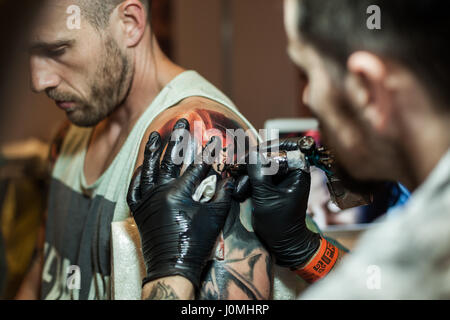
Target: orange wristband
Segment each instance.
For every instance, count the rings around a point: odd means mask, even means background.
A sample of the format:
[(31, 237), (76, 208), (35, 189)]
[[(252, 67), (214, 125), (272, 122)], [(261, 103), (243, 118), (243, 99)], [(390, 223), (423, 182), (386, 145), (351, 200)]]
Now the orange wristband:
[(321, 244), (316, 255), (307, 265), (302, 268), (295, 271), (296, 274), (303, 278), (306, 282), (312, 283), (326, 276), (331, 270), (335, 264), (337, 260), (338, 254), (338, 248), (330, 243), (326, 239), (322, 238), (321, 240)]

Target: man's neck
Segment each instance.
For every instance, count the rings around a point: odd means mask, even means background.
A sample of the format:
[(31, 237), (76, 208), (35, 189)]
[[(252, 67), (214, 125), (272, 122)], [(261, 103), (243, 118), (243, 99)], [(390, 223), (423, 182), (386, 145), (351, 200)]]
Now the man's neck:
[(132, 129), (140, 117), (159, 93), (170, 81), (184, 70), (176, 65), (164, 56), (155, 41), (153, 47), (149, 45), (136, 51), (134, 59), (134, 74), (130, 90), (126, 99), (110, 116), (96, 125), (93, 131), (87, 153), (84, 170), (86, 179), (89, 184), (94, 182), (106, 169), (111, 163), (125, 142)]
[(160, 49), (153, 35), (152, 40), (154, 44), (145, 46), (136, 51), (134, 59), (134, 74), (131, 86), (126, 99), (105, 121), (110, 125), (116, 126), (120, 127), (123, 131), (130, 131), (141, 115), (156, 97), (159, 93), (170, 81), (185, 70), (175, 64), (166, 57)]

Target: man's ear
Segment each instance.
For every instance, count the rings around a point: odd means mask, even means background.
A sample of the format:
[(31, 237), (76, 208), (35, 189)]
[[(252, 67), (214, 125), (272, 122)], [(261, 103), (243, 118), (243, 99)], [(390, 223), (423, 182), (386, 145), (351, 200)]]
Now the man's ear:
[(121, 22), (124, 44), (129, 48), (137, 46), (140, 42), (144, 34), (147, 23), (147, 12), (144, 5), (138, 0), (126, 0), (117, 8), (118, 10), (117, 14)]
[(392, 111), (392, 97), (386, 84), (387, 78), (387, 70), (385, 62), (378, 56), (369, 52), (361, 51), (356, 51), (347, 59), (347, 67), (349, 75), (346, 80), (346, 87), (347, 93), (353, 103), (356, 107), (360, 108), (362, 116), (372, 125), (375, 130), (382, 133), (389, 129), (387, 127)]

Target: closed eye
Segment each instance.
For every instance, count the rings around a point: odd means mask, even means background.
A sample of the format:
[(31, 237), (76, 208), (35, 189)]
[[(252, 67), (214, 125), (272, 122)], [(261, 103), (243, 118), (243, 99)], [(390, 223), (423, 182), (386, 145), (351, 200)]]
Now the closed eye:
[(75, 40), (61, 40), (53, 43), (38, 42), (33, 44), (30, 48), (30, 54), (35, 54), (42, 55), (53, 58), (58, 58), (65, 54), (67, 50), (75, 44)]
[(59, 48), (55, 49), (51, 49), (47, 50), (46, 55), (50, 57), (55, 58), (60, 57), (66, 53), (67, 47), (66, 46)]

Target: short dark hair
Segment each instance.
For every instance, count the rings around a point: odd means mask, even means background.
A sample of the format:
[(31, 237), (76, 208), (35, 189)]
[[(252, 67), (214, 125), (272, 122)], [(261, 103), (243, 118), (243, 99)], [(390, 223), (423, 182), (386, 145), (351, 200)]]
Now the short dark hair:
[[(125, 0), (77, 0), (79, 1), (82, 14), (93, 26), (99, 30), (106, 28), (108, 26), (110, 17), (115, 8)], [(149, 23), (151, 20), (151, 10), (152, 0), (138, 0), (143, 3), (148, 13), (148, 17)]]
[[(357, 50), (366, 50), (398, 62), (409, 68), (427, 88), (433, 98), (440, 102), (450, 103), (450, 57), (449, 44), (450, 20), (448, 16), (447, 1), (436, 0), (298, 0), (300, 17), (298, 22), (299, 34), (322, 54), (338, 62), (340, 66), (344, 68), (351, 53)], [(368, 17), (367, 8), (371, 5), (378, 5), (381, 12), (381, 29), (370, 30), (366, 24)]]

